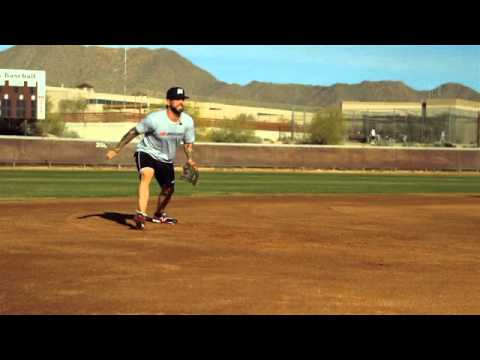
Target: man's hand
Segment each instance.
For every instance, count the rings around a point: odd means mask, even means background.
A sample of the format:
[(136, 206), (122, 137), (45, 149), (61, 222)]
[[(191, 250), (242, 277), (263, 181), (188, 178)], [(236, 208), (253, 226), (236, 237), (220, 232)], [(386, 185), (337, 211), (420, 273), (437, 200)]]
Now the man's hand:
[(122, 138), (115, 148), (112, 149), (107, 152), (106, 157), (109, 160), (113, 159), (116, 155), (117, 156), (121, 149), (122, 149), (132, 140), (140, 133), (136, 130), (136, 127), (134, 127), (128, 131)]
[(183, 170), (181, 178), (195, 186), (197, 184), (199, 176), (199, 172), (196, 166), (192, 166), (190, 163), (194, 161), (187, 161), (183, 167)]
[(194, 163), (193, 159), (188, 159), (187, 161), (187, 165), (188, 163), (191, 167), (195, 168), (197, 167), (195, 161)]
[(114, 149), (110, 150), (109, 150), (106, 155), (106, 158), (109, 160), (113, 159), (118, 153), (118, 151)]

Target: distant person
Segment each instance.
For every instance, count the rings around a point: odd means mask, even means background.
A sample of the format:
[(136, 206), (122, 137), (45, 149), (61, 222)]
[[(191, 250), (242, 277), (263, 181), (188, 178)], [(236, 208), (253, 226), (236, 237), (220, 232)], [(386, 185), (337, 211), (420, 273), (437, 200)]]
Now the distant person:
[(376, 140), (376, 133), (375, 128), (372, 128), (370, 134), (370, 143), (375, 142)]
[(150, 113), (134, 127), (126, 133), (114, 149), (108, 151), (106, 155), (107, 159), (111, 160), (132, 140), (140, 134), (144, 134), (144, 138), (138, 143), (134, 157), (139, 175), (138, 198), (137, 210), (134, 219), (137, 229), (143, 229), (148, 216), (147, 210), (150, 182), (154, 176), (162, 189), (158, 197), (157, 208), (151, 220), (156, 223), (171, 224), (177, 223), (176, 219), (167, 216), (165, 210), (174, 192), (175, 186), (174, 162), (177, 147), (183, 142), (183, 147), (187, 159), (187, 163), (194, 167), (197, 166), (193, 160), (193, 144), (195, 140), (194, 120), (184, 112), (184, 101), (189, 98), (182, 87), (172, 87), (167, 91), (166, 98), (167, 109)]
[(440, 141), (443, 145), (446, 141), (446, 136), (445, 131), (443, 131), (442, 130), (441, 135)]

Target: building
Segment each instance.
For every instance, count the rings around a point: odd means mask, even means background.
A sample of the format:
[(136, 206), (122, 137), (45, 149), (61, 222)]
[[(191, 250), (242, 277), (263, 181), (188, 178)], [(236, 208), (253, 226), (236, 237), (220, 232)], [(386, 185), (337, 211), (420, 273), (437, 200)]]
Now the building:
[(20, 70), (0, 69), (0, 118), (4, 119), (35, 120), (41, 120), (45, 119), (45, 71)]
[[(101, 113), (109, 111), (134, 112), (139, 111), (143, 113), (147, 112), (150, 107), (161, 107), (165, 105), (165, 99), (150, 97), (138, 92), (137, 95), (127, 95), (96, 92), (92, 86), (88, 84), (83, 84), (75, 88), (57, 87), (47, 86), (47, 93), (52, 106), (51, 112), (58, 112), (60, 101), (66, 99), (73, 100), (80, 99), (84, 99), (88, 102), (86, 112), (91, 113)], [(294, 111), (289, 110), (260, 107), (232, 105), (228, 104), (209, 102), (200, 102), (190, 98), (189, 105), (196, 109), (202, 118), (213, 119), (232, 119), (241, 114), (249, 115), (258, 121), (276, 122), (291, 121), (292, 115), (296, 121), (302, 122), (304, 121), (309, 122), (314, 114), (310, 112)]]
[(350, 101), (345, 101), (341, 103), (342, 113), (348, 117), (352, 117), (371, 114), (374, 115), (413, 115), (422, 116), (424, 110), (427, 116), (453, 112), (473, 114), (477, 114), (480, 110), (480, 102), (471, 101), (459, 99), (430, 99), (425, 101), (411, 102), (372, 102)]
[(151, 106), (162, 106), (165, 102), (164, 100), (143, 95), (138, 96), (103, 93), (96, 92), (92, 86), (88, 84), (82, 84), (75, 88), (47, 86), (47, 94), (52, 107), (49, 111), (54, 113), (59, 111), (59, 103), (63, 100), (87, 100), (87, 106), (86, 113), (101, 113), (107, 111), (118, 111), (129, 112), (141, 110), (143, 113)]
[[(87, 101), (87, 106), (85, 112), (81, 114), (71, 114), (65, 116), (68, 129), (77, 132), (82, 138), (109, 141), (120, 138), (132, 125), (131, 121), (138, 121), (142, 115), (156, 108), (161, 108), (165, 106), (165, 99), (149, 97), (144, 94), (128, 95), (96, 92), (90, 84), (82, 84), (73, 88), (47, 86), (47, 93), (51, 108), (50, 112), (59, 112), (60, 108), (59, 104), (63, 100), (78, 100), (82, 99)], [(255, 121), (271, 123), (286, 123), (290, 124), (295, 121), (295, 131), (300, 131), (305, 128), (305, 124), (311, 120), (313, 113), (309, 112), (249, 106), (243, 106), (220, 103), (195, 101), (192, 97), (187, 103), (195, 112), (198, 118), (213, 120), (233, 119), (240, 114), (251, 116)], [(281, 131), (256, 130), (256, 136), (273, 141), (278, 140)]]
[[(447, 140), (455, 143), (472, 144), (477, 142), (478, 116), (480, 109), (480, 103), (471, 101), (456, 99), (432, 99), (421, 102), (375, 102), (345, 101), (341, 103), (341, 109), (347, 124), (348, 138), (352, 141), (365, 141), (373, 127), (382, 135), (394, 142), (435, 142), (443, 137)], [(165, 106), (165, 99), (149, 97), (141, 93), (134, 95), (127, 95), (96, 92), (90, 84), (81, 84), (77, 88), (47, 87), (47, 93), (52, 105), (52, 112), (58, 112), (60, 101), (64, 99), (85, 99), (87, 103), (86, 113), (78, 114), (76, 121), (73, 116), (66, 117), (67, 127), (78, 133), (82, 138), (111, 140), (120, 138), (127, 130), (147, 112)], [(194, 109), (198, 119), (209, 120), (203, 130), (214, 128), (216, 120), (232, 119), (241, 114), (249, 115), (257, 122), (265, 122), (270, 124), (279, 123), (278, 129), (256, 130), (255, 135), (270, 141), (278, 141), (281, 137), (302, 136), (314, 116), (314, 112), (236, 105), (221, 103), (196, 101), (193, 97), (187, 102)], [(288, 126), (290, 130), (286, 131), (284, 126)]]
[(2, 133), (23, 134), (28, 134), (29, 124), (45, 119), (45, 102), (46, 80), (45, 71), (38, 71), (14, 69), (0, 69), (0, 129)]

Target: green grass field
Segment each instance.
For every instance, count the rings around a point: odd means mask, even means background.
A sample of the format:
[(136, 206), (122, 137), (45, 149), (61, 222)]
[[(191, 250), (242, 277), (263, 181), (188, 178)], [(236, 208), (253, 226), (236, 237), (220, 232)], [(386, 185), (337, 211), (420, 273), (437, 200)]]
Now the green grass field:
[[(176, 195), (199, 195), (203, 196), (214, 195), (271, 194), (325, 194), (346, 193), (369, 194), (404, 193), (480, 193), (480, 176), (459, 174), (447, 175), (368, 174), (332, 173), (300, 173), (240, 172), (221, 171), (217, 172), (203, 172), (197, 188), (180, 180), (177, 172)], [(135, 171), (55, 170), (0, 170), (0, 199), (86, 197), (127, 197), (136, 195), (137, 175)], [(150, 189), (156, 194), (158, 186), (155, 181)]]

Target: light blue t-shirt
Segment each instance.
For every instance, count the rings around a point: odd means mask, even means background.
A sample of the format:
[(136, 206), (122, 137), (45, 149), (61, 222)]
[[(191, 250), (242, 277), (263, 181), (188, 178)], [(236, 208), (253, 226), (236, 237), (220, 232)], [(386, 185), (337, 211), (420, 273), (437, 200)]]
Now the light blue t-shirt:
[(152, 112), (136, 125), (136, 129), (140, 134), (144, 134), (143, 139), (137, 144), (137, 151), (145, 152), (157, 160), (168, 163), (173, 163), (176, 153), (177, 147), (182, 143), (194, 143), (195, 137), (194, 123), (192, 118), (187, 114), (183, 112), (180, 117), (180, 121), (176, 123), (169, 119), (165, 109), (160, 111)]

